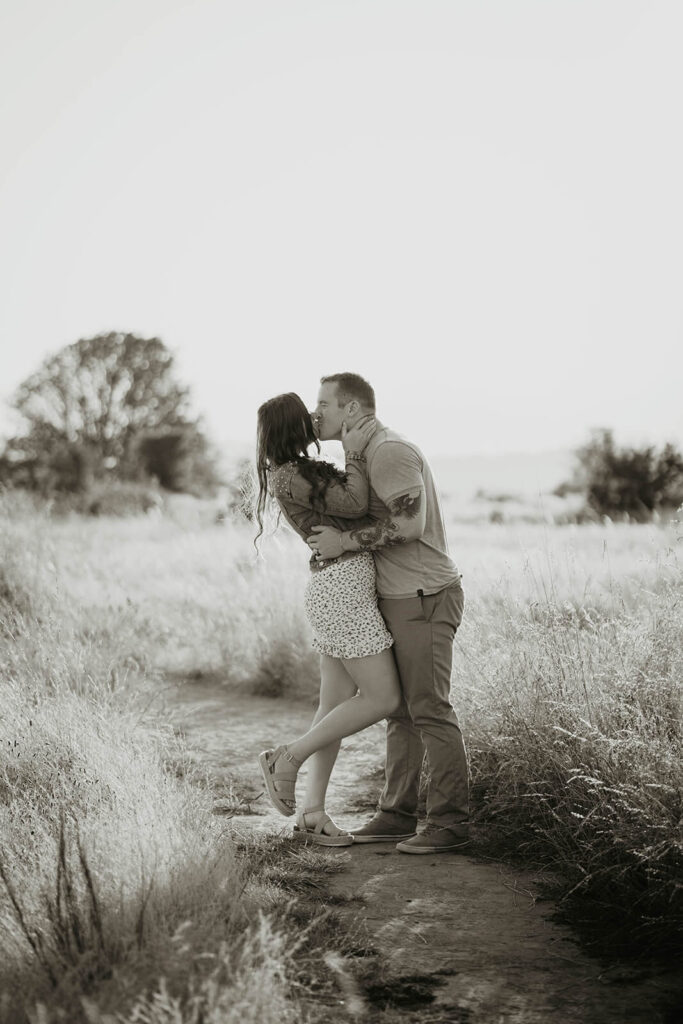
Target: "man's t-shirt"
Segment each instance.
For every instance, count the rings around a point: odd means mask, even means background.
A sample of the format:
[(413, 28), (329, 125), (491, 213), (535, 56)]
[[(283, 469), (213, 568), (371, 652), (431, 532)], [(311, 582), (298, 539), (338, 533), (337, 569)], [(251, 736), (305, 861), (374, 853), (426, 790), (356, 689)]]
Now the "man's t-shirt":
[(420, 589), (426, 594), (433, 594), (459, 580), (460, 574), (449, 555), (440, 502), (429, 465), (418, 447), (388, 428), (379, 427), (365, 449), (370, 488), (368, 513), (379, 520), (387, 516), (389, 503), (401, 495), (421, 489), (421, 498), (426, 508), (426, 521), (423, 536), (417, 539), (379, 548), (373, 551), (376, 563), (378, 595), (382, 598), (403, 598), (414, 597)]

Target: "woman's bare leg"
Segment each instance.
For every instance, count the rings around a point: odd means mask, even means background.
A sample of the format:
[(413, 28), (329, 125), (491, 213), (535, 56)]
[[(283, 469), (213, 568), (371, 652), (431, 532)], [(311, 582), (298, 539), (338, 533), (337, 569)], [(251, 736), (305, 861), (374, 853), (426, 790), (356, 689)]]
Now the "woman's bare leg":
[[(321, 672), (320, 702), (312, 723), (311, 729), (337, 706), (352, 697), (356, 692), (356, 686), (340, 659), (322, 655), (320, 660)], [(311, 754), (307, 763), (307, 776), (302, 808), (324, 807), (329, 779), (339, 751), (341, 740), (336, 739)], [(321, 812), (306, 816), (309, 827), (318, 822)]]
[[(345, 693), (349, 695), (323, 714), (316, 714), (312, 726), (303, 736), (278, 748), (294, 760), (281, 764), (285, 759), (280, 756), (269, 762), (274, 770), (282, 771), (284, 777), (291, 778), (291, 787), (295, 785), (297, 771), (308, 758), (320, 754), (313, 766), (312, 778), (308, 786), (302, 811), (308, 808), (324, 806), (324, 796), (341, 740), (394, 713), (402, 701), (398, 675), (392, 651), (388, 649), (379, 654), (350, 659), (326, 659), (324, 669), (329, 685), (326, 690), (333, 695), (330, 704)], [(309, 827), (317, 823), (321, 811), (309, 818), (307, 813), (305, 826)], [(357, 687), (358, 692), (351, 696)]]
[(381, 653), (361, 658), (343, 659), (341, 663), (346, 673), (359, 692), (338, 704), (312, 725), (308, 732), (293, 742), (287, 744), (288, 750), (297, 761), (302, 762), (315, 753), (361, 730), (393, 713), (400, 704), (401, 692), (396, 666), (391, 650), (387, 649)]

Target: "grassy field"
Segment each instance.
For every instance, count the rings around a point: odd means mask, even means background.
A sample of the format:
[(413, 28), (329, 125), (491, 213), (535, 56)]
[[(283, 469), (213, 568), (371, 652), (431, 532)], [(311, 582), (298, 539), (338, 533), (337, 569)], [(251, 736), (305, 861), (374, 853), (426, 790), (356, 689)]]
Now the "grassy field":
[[(201, 675), (223, 685), (284, 700), (314, 697), (318, 675), (301, 602), (307, 571), (304, 545), (283, 533), (266, 541), (257, 560), (246, 523), (215, 524), (201, 504), (177, 503), (166, 512), (130, 519), (53, 519), (14, 497), (0, 507), (0, 658), (3, 701), (1, 744), (0, 1020), (138, 1022), (310, 1020), (286, 914), (297, 879), (322, 869), (314, 858), (267, 871), (254, 873), (252, 856), (235, 846), (224, 821), (211, 814), (211, 799), (187, 771), (177, 771), (185, 753), (170, 727), (154, 715), (154, 692), (166, 680)], [(569, 904), (578, 897), (606, 908), (613, 919), (626, 907), (631, 934), (650, 945), (671, 939), (681, 921), (681, 683), (683, 664), (683, 525), (550, 526), (522, 523), (451, 523), (451, 548), (465, 579), (467, 612), (456, 642), (453, 690), (471, 755), (476, 824), (482, 848), (545, 867)]]
[[(555, 872), (560, 880), (555, 890), (581, 914), (599, 907), (612, 943), (627, 937), (632, 949), (673, 942), (683, 912), (679, 882), (682, 863), (681, 684), (683, 680), (683, 580), (680, 560), (682, 528), (673, 526), (626, 526), (549, 529), (521, 535), (515, 552), (503, 529), (488, 538), (468, 588), (471, 597), (467, 621), (457, 638), (454, 688), (463, 710), (470, 751), (477, 819), (483, 824), (489, 845)], [(477, 543), (476, 533), (470, 537), (473, 552)], [(576, 897), (590, 897), (582, 907)]]

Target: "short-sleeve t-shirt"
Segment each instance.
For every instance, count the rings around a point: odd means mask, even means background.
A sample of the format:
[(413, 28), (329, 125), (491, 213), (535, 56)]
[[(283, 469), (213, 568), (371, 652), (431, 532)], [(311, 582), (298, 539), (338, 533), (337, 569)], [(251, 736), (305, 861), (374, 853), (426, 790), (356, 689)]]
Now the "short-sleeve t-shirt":
[(381, 547), (373, 551), (377, 573), (377, 588), (379, 596), (384, 599), (414, 597), (420, 589), (425, 594), (433, 594), (458, 581), (460, 574), (449, 554), (440, 501), (429, 465), (418, 447), (399, 434), (387, 428), (379, 427), (365, 449), (370, 487), (368, 513), (376, 519), (387, 517), (388, 505), (399, 496), (420, 489), (426, 510), (426, 520), (424, 532), (420, 538), (403, 543)]

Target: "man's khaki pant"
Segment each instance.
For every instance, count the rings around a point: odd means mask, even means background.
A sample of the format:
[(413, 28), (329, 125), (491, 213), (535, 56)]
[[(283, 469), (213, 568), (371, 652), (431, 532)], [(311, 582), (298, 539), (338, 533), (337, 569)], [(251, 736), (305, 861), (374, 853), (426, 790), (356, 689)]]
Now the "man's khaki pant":
[(387, 744), (384, 788), (379, 801), (380, 810), (393, 814), (412, 827), (416, 824), (420, 776), (425, 750), (430, 774), (427, 796), (427, 819), (429, 823), (444, 827), (454, 826), (468, 819), (468, 769), (465, 748), (455, 712), (450, 702), (450, 688), (453, 640), (463, 615), (464, 595), (459, 581), (436, 594), (405, 599), (385, 599), (379, 601), (379, 608), (394, 639), (394, 650), (403, 696), (402, 708), (387, 720)]

